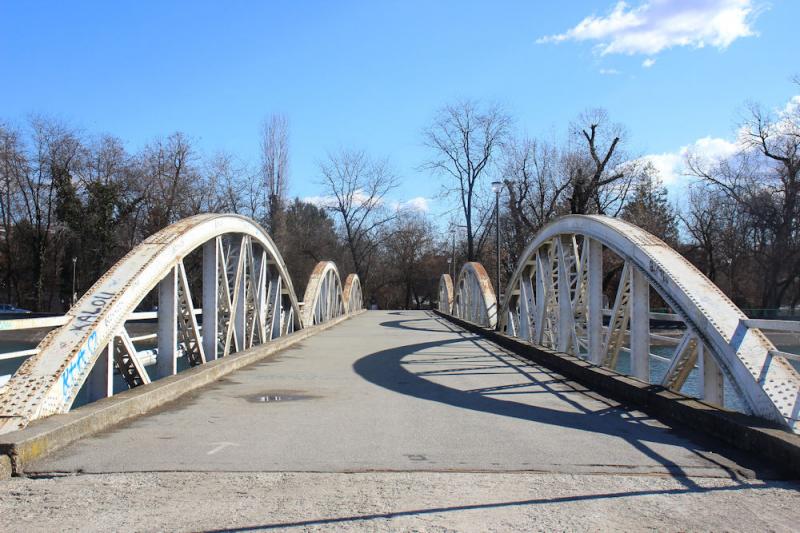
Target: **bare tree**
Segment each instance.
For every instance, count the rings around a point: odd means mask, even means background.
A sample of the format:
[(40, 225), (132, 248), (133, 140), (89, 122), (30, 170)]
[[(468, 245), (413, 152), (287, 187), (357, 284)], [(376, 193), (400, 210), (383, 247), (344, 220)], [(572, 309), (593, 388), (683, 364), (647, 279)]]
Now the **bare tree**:
[(285, 206), (288, 181), (289, 148), (288, 143), (288, 121), (285, 116), (272, 114), (262, 123), (261, 140), (261, 172), (266, 196), (265, 200), (266, 224), (268, 231), (273, 234), (279, 233), (280, 215)]
[(42, 310), (50, 306), (57, 290), (46, 291), (46, 279), (49, 275), (57, 279), (64, 253), (59, 244), (64, 235), (63, 219), (80, 216), (74, 210), (74, 187), (73, 178), (80, 161), (81, 143), (75, 132), (62, 123), (41, 117), (31, 119), (32, 137), (32, 152), (24, 171), (20, 176), (20, 191), (23, 202), (25, 221), (29, 224), (21, 227), (27, 229), (21, 236), (30, 245), (31, 272), (34, 288), (33, 306), (35, 310)]
[(412, 308), (412, 299), (414, 303), (413, 307), (420, 308), (423, 300), (430, 298), (429, 288), (434, 280), (438, 286), (438, 279), (441, 274), (441, 265), (437, 265), (439, 271), (434, 273), (426, 267), (434, 250), (434, 231), (430, 222), (423, 213), (406, 210), (400, 212), (390, 228), (386, 228), (389, 234), (385, 241), (384, 255), (386, 260), (384, 278), (397, 294), (396, 300), (399, 305), (406, 309)]
[(508, 247), (503, 255), (507, 257), (509, 265), (515, 265), (517, 257), (527, 243), (543, 226), (565, 210), (565, 194), (571, 183), (562, 170), (560, 151), (555, 144), (527, 138), (510, 140), (505, 151), (504, 184), (508, 192), (506, 227), (504, 233), (509, 236), (505, 241)]
[(22, 214), (22, 207), (20, 193), (20, 187), (23, 182), (23, 177), (26, 173), (28, 163), (25, 155), (20, 133), (16, 130), (0, 124), (0, 218), (2, 218), (2, 240), (3, 282), (6, 301), (21, 302), (19, 271), (19, 255), (16, 250), (15, 230)]
[(795, 105), (778, 112), (769, 112), (754, 103), (748, 110), (748, 116), (739, 127), (740, 147), (736, 154), (721, 161), (708, 161), (699, 154), (688, 154), (687, 165), (692, 173), (735, 202), (748, 219), (753, 259), (758, 265), (759, 275), (755, 281), (761, 286), (760, 307), (777, 310), (788, 298), (796, 302), (795, 294), (800, 294), (800, 284), (795, 273), (800, 269), (800, 237), (797, 232), (800, 221), (800, 109)]
[(485, 233), (491, 211), (475, 217), (481, 193), (486, 190), (486, 184), (494, 168), (494, 163), (509, 133), (511, 118), (495, 105), (485, 107), (471, 101), (463, 101), (452, 105), (446, 106), (439, 110), (431, 125), (423, 131), (425, 145), (432, 150), (432, 158), (421, 166), (447, 178), (446, 192), (458, 196), (466, 227), (467, 239), (467, 261), (475, 260), (480, 252), (480, 232)]
[(343, 231), (346, 244), (355, 270), (364, 284), (368, 286), (370, 265), (375, 251), (380, 242), (378, 235), (380, 228), (395, 217), (395, 213), (389, 211), (385, 204), (386, 195), (399, 185), (398, 179), (389, 167), (387, 160), (376, 160), (369, 157), (364, 151), (344, 150), (329, 155), (328, 160), (320, 165), (325, 195), (329, 197), (327, 208), (337, 215)]
[(626, 162), (621, 146), (624, 141), (624, 131), (621, 125), (610, 123), (606, 110), (595, 109), (583, 112), (571, 126), (573, 134), (578, 136), (580, 140), (565, 156), (564, 163), (568, 173), (571, 186), (570, 211), (574, 214), (585, 214), (593, 212), (606, 214), (611, 206), (621, 207), (636, 171), (635, 162)]
[(148, 219), (145, 225), (145, 234), (151, 234), (187, 215), (195, 214), (192, 204), (189, 200), (193, 187), (200, 179), (196, 166), (197, 158), (189, 138), (181, 132), (176, 132), (164, 139), (157, 139), (145, 148), (141, 156), (141, 163), (144, 178), (143, 191), (147, 204)]
[(320, 260), (334, 260), (340, 267), (344, 267), (342, 260), (347, 252), (344, 248), (336, 232), (335, 222), (322, 207), (296, 199), (285, 210), (285, 218), (286, 227), (291, 228), (291, 233), (287, 237), (287, 246), (281, 249), (281, 253), (291, 277), (296, 294), (300, 295), (304, 293), (306, 284), (313, 269)]
[(247, 165), (228, 152), (220, 151), (206, 161), (204, 168), (203, 185), (202, 190), (198, 192), (202, 199), (202, 210), (206, 212), (224, 212), (241, 214), (256, 219), (260, 219), (263, 213), (264, 184)]

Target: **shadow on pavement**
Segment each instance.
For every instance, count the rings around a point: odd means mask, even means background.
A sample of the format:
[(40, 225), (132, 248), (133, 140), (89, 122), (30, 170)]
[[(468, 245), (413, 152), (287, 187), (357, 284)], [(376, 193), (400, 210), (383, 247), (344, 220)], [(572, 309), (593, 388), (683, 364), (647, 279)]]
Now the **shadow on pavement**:
[[(293, 527), (304, 527), (383, 519), (388, 519), (429, 514), (521, 506), (555, 504), (584, 501), (659, 495), (677, 495), (695, 493), (731, 491), (741, 490), (741, 486), (715, 487), (711, 488), (695, 487), (689, 488), (623, 492), (534, 499), (484, 504), (474, 504), (446, 507), (438, 507), (405, 511), (316, 519), (301, 521), (266, 524), (205, 531), (212, 532), (240, 532)], [(746, 490), (754, 490), (771, 488), (775, 485), (764, 485), (760, 486), (748, 486)]]
[[(664, 467), (666, 471), (688, 488), (697, 488), (696, 484), (680, 465), (662, 456), (646, 443), (661, 443), (682, 447), (723, 470), (735, 481), (752, 474), (761, 479), (773, 479), (781, 477), (775, 469), (738, 451), (727, 447), (707, 437), (678, 428), (663, 429), (646, 424), (650, 417), (636, 417), (622, 406), (607, 401), (608, 409), (590, 410), (564, 393), (585, 392), (584, 388), (575, 388), (575, 384), (543, 367), (525, 364), (479, 336), (461, 330), (437, 317), (385, 322), (381, 326), (441, 333), (453, 332), (459, 336), (449, 339), (418, 343), (376, 352), (360, 359), (353, 364), (354, 372), (368, 381), (394, 392), (461, 408), (557, 426), (616, 436)], [(503, 367), (518, 374), (528, 382), (520, 386), (535, 385), (566, 402), (580, 412), (573, 412), (515, 402), (512, 398), (500, 399), (485, 395), (499, 391), (493, 387), (469, 391), (453, 388), (424, 379), (425, 375), (447, 376), (470, 370), (470, 361), (459, 360), (464, 343), (470, 343), (484, 352), (480, 355), (497, 367)], [(436, 357), (445, 362), (452, 356), (452, 368), (440, 371), (412, 372), (404, 358), (431, 348), (454, 347), (452, 355), (439, 352)], [(736, 462), (732, 464), (710, 457), (708, 450)], [(549, 379), (541, 380), (525, 369), (544, 373)], [(557, 390), (553, 384), (568, 385), (570, 390)], [(439, 328), (419, 327), (422, 321)]]

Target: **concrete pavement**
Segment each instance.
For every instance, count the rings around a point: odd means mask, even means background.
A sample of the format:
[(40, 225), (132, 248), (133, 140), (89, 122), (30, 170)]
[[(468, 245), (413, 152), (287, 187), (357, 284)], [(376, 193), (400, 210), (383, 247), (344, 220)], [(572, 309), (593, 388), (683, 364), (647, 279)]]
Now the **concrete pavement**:
[(678, 431), (580, 387), (541, 367), (522, 362), (490, 343), (426, 312), (375, 312), (365, 313), (166, 406), (156, 412), (102, 434), (78, 442), (26, 467), (32, 473), (73, 472), (96, 473), (169, 471), (210, 472), (527, 471), (569, 473), (665, 474), (692, 485), (691, 476), (734, 478), (752, 471), (769, 475), (763, 466), (699, 436)]

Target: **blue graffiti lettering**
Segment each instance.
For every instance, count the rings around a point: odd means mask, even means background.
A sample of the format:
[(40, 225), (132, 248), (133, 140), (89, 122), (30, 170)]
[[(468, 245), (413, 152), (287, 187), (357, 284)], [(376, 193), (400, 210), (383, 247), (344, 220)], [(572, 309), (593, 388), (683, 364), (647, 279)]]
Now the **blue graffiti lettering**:
[(87, 367), (98, 346), (97, 332), (93, 332), (87, 341), (72, 361), (66, 367), (61, 377), (62, 391), (62, 398), (65, 403), (70, 399), (73, 387), (76, 382), (77, 378)]

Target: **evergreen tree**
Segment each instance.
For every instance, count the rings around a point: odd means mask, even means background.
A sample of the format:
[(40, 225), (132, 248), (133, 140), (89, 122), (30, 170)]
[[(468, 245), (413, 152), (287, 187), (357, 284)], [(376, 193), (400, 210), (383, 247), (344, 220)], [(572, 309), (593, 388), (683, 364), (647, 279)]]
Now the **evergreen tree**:
[(632, 195), (622, 209), (620, 217), (642, 228), (663, 240), (672, 247), (677, 246), (678, 236), (678, 227), (676, 210), (669, 203), (666, 189), (652, 168), (637, 182)]

